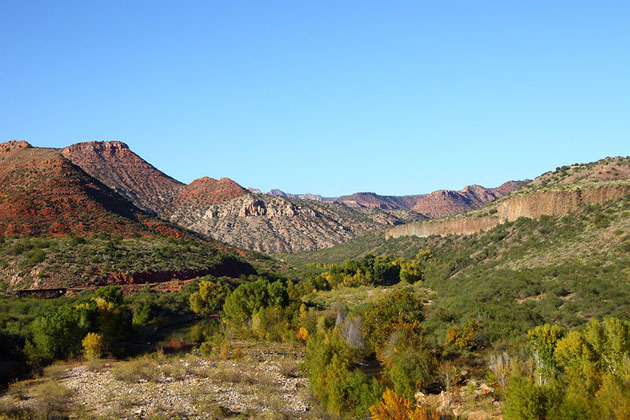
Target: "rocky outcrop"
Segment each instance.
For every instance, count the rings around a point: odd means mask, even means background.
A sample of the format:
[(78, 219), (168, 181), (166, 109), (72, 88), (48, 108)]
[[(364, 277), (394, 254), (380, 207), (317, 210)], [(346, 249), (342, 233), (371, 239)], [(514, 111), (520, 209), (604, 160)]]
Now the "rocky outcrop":
[(408, 236), (428, 237), (434, 235), (445, 236), (451, 234), (459, 235), (460, 234), (471, 234), (490, 229), (498, 225), (500, 221), (498, 217), (480, 217), (476, 218), (464, 218), (442, 219), (436, 219), (402, 225), (389, 229), (386, 233), (386, 239)]
[(608, 201), (616, 200), (624, 197), (630, 194), (630, 185), (610, 185), (597, 188), (588, 188), (582, 189), (534, 192), (527, 194), (517, 195), (497, 204), (497, 213), (501, 222), (512, 221), (516, 220), (521, 217), (538, 218), (543, 215), (554, 216), (562, 216), (583, 206), (591, 204), (602, 204)]
[(395, 238), (403, 236), (412, 236), (427, 237), (432, 235), (465, 234), (470, 234), (488, 230), (502, 223), (514, 221), (521, 217), (536, 218), (543, 216), (562, 216), (590, 204), (602, 204), (606, 202), (623, 198), (630, 194), (630, 184), (622, 184), (618, 185), (593, 185), (580, 188), (561, 190), (562, 189), (534, 191), (507, 197), (492, 205), (488, 208), (492, 215), (478, 216), (470, 216), (464, 215), (448, 218), (425, 221), (395, 227), (386, 231), (386, 238)]
[(415, 213), (401, 210), (389, 211), (370, 209), (353, 209), (337, 203), (333, 203), (291, 199), (273, 195), (249, 193), (221, 203), (203, 206), (181, 206), (170, 216), (172, 221), (202, 234), (206, 234), (224, 242), (240, 247), (268, 253), (293, 252), (326, 248), (345, 241), (361, 233), (419, 219), (421, 216)]

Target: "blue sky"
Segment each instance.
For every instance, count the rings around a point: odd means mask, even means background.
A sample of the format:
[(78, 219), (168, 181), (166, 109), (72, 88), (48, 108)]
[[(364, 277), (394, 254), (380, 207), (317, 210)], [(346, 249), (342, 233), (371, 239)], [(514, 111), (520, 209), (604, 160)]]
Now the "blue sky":
[(365, 0), (265, 1), (14, 1), (0, 0), (0, 140), (25, 139), (37, 146), (60, 147), (81, 141), (124, 140), (135, 152), (166, 173), (187, 183), (200, 176), (229, 177), (245, 186), (333, 196), (358, 191), (373, 191), (383, 194), (423, 193), (442, 188), (457, 189), (473, 183), (494, 187), (507, 180), (532, 177), (558, 166), (630, 153), (630, 1), (371, 1)]

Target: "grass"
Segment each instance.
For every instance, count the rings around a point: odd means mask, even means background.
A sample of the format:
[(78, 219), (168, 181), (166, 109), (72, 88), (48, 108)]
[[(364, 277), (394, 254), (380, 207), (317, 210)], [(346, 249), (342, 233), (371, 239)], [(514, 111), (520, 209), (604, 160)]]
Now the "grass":
[(161, 376), (158, 370), (159, 362), (156, 357), (146, 356), (141, 356), (141, 357), (127, 361), (121, 362), (116, 364), (112, 371), (115, 378), (118, 380), (128, 383), (136, 383), (142, 381), (155, 381), (159, 380)]
[(72, 398), (72, 392), (67, 388), (55, 380), (48, 380), (35, 388), (34, 397), (35, 395), (35, 412), (37, 417), (46, 418), (60, 417), (67, 413), (69, 409), (69, 405), (68, 401)]

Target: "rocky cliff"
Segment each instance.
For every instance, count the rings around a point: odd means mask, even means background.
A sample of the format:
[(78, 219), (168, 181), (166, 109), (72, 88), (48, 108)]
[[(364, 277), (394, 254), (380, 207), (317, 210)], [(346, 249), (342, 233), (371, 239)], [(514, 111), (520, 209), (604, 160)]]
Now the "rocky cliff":
[(617, 200), (630, 195), (630, 183), (617, 185), (603, 184), (582, 185), (583, 188), (540, 190), (509, 196), (485, 208), (487, 214), (465, 214), (453, 217), (418, 222), (389, 229), (386, 233), (386, 238), (395, 238), (403, 236), (413, 236), (425, 237), (433, 235), (464, 234), (470, 234), (488, 230), (502, 223), (514, 221), (521, 217), (536, 218), (543, 216), (562, 216), (589, 204), (602, 204), (613, 200)]

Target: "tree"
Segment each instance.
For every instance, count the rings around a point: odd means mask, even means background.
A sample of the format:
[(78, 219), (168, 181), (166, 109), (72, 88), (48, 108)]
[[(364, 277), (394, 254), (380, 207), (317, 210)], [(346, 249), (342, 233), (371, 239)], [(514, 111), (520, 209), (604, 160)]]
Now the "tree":
[(545, 324), (545, 325), (536, 327), (528, 332), (528, 337), (533, 348), (534, 352), (534, 357), (538, 367), (538, 379), (540, 384), (554, 377), (557, 373), (557, 364), (555, 358), (555, 352), (556, 346), (563, 334), (562, 328), (554, 325)]
[(279, 280), (272, 283), (262, 277), (257, 280), (242, 284), (235, 289), (234, 292), (227, 297), (223, 306), (223, 313), (226, 320), (233, 322), (237, 324), (242, 323), (251, 318), (254, 313), (262, 308), (275, 305), (282, 306), (286, 305), (288, 298), (286, 286)]
[(191, 310), (197, 314), (204, 316), (207, 316), (217, 312), (222, 308), (225, 300), (231, 292), (231, 289), (226, 285), (219, 281), (203, 280), (199, 283), (198, 290), (191, 294), (189, 298)]
[(467, 350), (474, 349), (477, 344), (474, 340), (476, 333), (481, 329), (481, 325), (474, 318), (470, 318), (460, 326), (453, 324), (446, 333), (445, 345), (452, 345), (459, 350)]
[(85, 357), (89, 360), (96, 359), (100, 359), (103, 347), (103, 339), (102, 335), (95, 333), (88, 333), (82, 341), (82, 345), (84, 350)]
[(546, 408), (546, 401), (543, 389), (527, 378), (520, 375), (514, 375), (510, 378), (507, 390), (507, 395), (504, 407), (504, 416), (506, 420), (545, 420), (547, 411)]
[(386, 341), (394, 330), (396, 324), (403, 323), (411, 323), (424, 320), (423, 307), (421, 300), (412, 292), (407, 290), (397, 290), (379, 300), (376, 304), (370, 306), (364, 312), (363, 335), (371, 345), (376, 352), (381, 352)]

